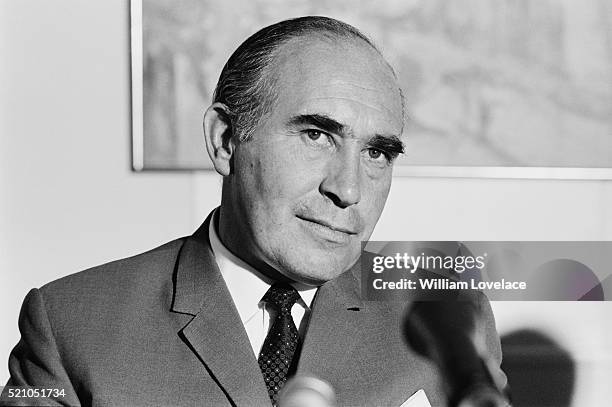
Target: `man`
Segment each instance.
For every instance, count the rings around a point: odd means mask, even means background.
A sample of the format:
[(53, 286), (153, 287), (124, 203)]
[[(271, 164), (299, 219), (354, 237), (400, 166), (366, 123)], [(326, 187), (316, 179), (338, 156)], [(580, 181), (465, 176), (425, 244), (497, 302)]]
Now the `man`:
[[(268, 406), (278, 400), (278, 393), (290, 375), (313, 376), (331, 383), (340, 405), (369, 405), (398, 406), (422, 388), (433, 406), (445, 403), (439, 375), (433, 366), (410, 351), (401, 337), (400, 326), (403, 310), (393, 304), (366, 302), (359, 296), (358, 261), (362, 241), (368, 239), (382, 211), (391, 184), (393, 161), (402, 150), (403, 100), (394, 72), (369, 40), (351, 26), (329, 18), (307, 17), (285, 21), (266, 27), (245, 41), (231, 56), (221, 74), (212, 104), (205, 114), (203, 125), (207, 149), (217, 172), (223, 176), (221, 205), (191, 237), (176, 240), (137, 257), (121, 260), (60, 279), (28, 294), (20, 318), (21, 340), (11, 354), (9, 386), (35, 386), (64, 390), (65, 396), (52, 395), (47, 399), (27, 399), (28, 404), (35, 402), (78, 405), (206, 405)], [(501, 352), (488, 305), (484, 303), (487, 344), (499, 367)]]

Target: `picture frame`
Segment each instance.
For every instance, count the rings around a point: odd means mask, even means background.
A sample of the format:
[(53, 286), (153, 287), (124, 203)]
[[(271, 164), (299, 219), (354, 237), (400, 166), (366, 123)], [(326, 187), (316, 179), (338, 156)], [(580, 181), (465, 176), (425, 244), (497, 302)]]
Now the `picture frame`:
[(272, 0), (236, 0), (230, 5), (208, 0), (131, 0), (132, 164), (134, 170), (208, 170), (212, 168), (205, 149), (201, 124), (203, 113), (211, 101), (212, 91), (224, 63), (234, 49), (247, 37), (261, 27), (282, 19), (311, 14), (327, 15), (352, 24), (370, 36), (395, 69), (405, 97), (406, 119), (404, 134), (406, 154), (397, 160), (393, 173), (398, 176), (571, 179), (612, 179), (612, 62), (602, 50), (608, 35), (612, 34), (612, 21), (605, 21), (596, 28), (586, 26), (582, 20), (598, 17), (600, 2), (589, 0), (581, 4), (581, 18), (575, 17), (575, 5), (566, 1), (530, 2), (512, 7), (502, 0), (407, 2), (388, 1), (385, 5), (343, 0), (337, 2), (294, 0), (282, 3)]

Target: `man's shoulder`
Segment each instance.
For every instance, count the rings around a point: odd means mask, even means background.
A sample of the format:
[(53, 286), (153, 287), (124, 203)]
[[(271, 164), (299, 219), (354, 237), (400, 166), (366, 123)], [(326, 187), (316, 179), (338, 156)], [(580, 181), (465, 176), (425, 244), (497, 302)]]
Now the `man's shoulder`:
[(63, 303), (74, 302), (80, 299), (94, 300), (97, 298), (110, 300), (115, 299), (123, 295), (134, 295), (146, 293), (171, 283), (174, 270), (179, 255), (186, 238), (179, 238), (145, 252), (130, 257), (117, 260), (90, 268), (58, 279), (41, 286), (40, 291), (44, 298), (52, 301), (56, 299)]
[(144, 253), (98, 266), (58, 279), (28, 293), (24, 301), (19, 320), (23, 343), (42, 348), (28, 350), (34, 352), (42, 352), (53, 346), (58, 348), (45, 356), (53, 358), (60, 354), (65, 368), (76, 377), (86, 376), (92, 371), (98, 374), (111, 366), (123, 366), (115, 358), (133, 357), (131, 349), (137, 349), (143, 338), (155, 338), (180, 326), (180, 319), (170, 312), (174, 297), (174, 276), (186, 238), (180, 238)]

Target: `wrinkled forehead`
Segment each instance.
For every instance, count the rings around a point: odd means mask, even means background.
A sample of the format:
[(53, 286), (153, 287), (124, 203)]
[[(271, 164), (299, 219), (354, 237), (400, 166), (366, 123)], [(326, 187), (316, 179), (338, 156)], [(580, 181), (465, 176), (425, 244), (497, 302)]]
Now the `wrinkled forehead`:
[(355, 127), (364, 126), (379, 131), (382, 126), (386, 132), (400, 134), (403, 124), (403, 113), (401, 95), (397, 81), (390, 67), (377, 51), (360, 39), (338, 39), (309, 37), (294, 39), (283, 45), (276, 57), (275, 74), (276, 108), (294, 110), (298, 113), (313, 113), (313, 110), (329, 110), (340, 119)]

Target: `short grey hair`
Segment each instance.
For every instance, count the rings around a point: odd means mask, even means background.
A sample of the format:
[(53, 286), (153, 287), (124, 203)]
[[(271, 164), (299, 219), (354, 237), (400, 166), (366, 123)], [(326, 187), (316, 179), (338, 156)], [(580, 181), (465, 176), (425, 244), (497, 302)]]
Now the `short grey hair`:
[(307, 16), (282, 21), (266, 27), (257, 32), (244, 41), (234, 52), (230, 57), (222, 70), (213, 95), (213, 103), (218, 102), (224, 104), (227, 108), (226, 112), (231, 125), (232, 136), (237, 136), (240, 141), (245, 141), (249, 139), (258, 123), (271, 109), (276, 99), (275, 86), (275, 77), (271, 73), (271, 68), (281, 46), (292, 39), (309, 35), (316, 35), (331, 39), (346, 38), (365, 42), (380, 54), (380, 52), (370, 39), (353, 26), (332, 18), (319, 16)]

